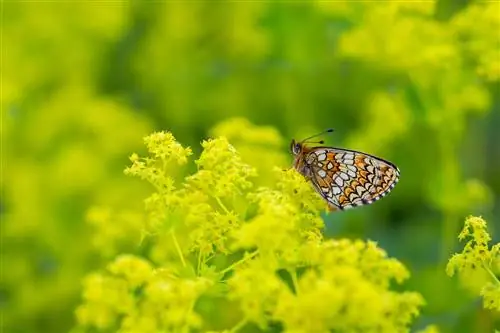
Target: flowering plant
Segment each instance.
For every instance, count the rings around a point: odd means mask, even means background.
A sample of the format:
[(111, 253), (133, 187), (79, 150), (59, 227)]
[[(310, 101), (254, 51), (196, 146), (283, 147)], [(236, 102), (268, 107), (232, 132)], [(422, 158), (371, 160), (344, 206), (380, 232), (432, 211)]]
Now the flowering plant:
[(500, 242), (490, 247), (488, 243), (492, 240), (487, 230), (487, 225), (485, 220), (479, 217), (471, 217), (466, 218), (465, 224), (458, 237), (460, 241), (467, 240), (462, 252), (454, 254), (450, 259), (446, 268), (447, 274), (452, 276), (457, 272), (462, 283), (467, 288), (473, 292), (478, 292), (483, 298), (483, 302), (484, 308), (500, 311), (500, 282), (497, 276), (500, 272)]
[[(402, 263), (388, 256), (375, 242), (344, 239), (322, 239), (323, 221), (320, 214), (326, 206), (303, 177), (293, 170), (276, 169), (278, 182), (275, 187), (255, 187), (256, 169), (246, 163), (224, 136), (202, 142), (203, 151), (196, 161), (197, 172), (183, 177), (179, 168), (187, 163), (192, 151), (178, 143), (170, 132), (158, 132), (145, 137), (145, 143), (149, 154), (145, 157), (131, 156), (132, 165), (125, 170), (125, 174), (139, 177), (153, 185), (154, 191), (145, 201), (145, 214), (133, 215), (143, 223), (127, 223), (127, 234), (142, 234), (141, 246), (124, 255), (116, 246), (116, 256), (103, 270), (90, 274), (84, 281), (83, 303), (77, 309), (78, 331), (159, 332), (188, 332), (193, 331), (236, 332), (244, 327), (256, 331), (279, 329), (289, 332), (407, 332), (424, 301), (420, 294), (411, 291), (397, 292), (390, 287), (393, 282), (400, 283), (409, 277), (409, 273)], [(106, 233), (106, 223), (100, 223), (96, 237)], [(121, 244), (118, 238), (129, 237), (115, 233), (117, 239), (107, 236), (113, 244)]]

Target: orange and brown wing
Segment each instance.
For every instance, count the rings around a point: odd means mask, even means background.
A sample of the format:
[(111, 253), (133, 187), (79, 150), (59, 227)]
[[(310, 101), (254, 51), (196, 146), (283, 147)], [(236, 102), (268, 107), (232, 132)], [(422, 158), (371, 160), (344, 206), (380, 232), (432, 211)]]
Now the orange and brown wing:
[(373, 203), (388, 194), (399, 180), (399, 170), (394, 164), (374, 156), (360, 152), (336, 148), (316, 147), (309, 152), (305, 159), (312, 172), (311, 179), (316, 189), (330, 205), (341, 210)]

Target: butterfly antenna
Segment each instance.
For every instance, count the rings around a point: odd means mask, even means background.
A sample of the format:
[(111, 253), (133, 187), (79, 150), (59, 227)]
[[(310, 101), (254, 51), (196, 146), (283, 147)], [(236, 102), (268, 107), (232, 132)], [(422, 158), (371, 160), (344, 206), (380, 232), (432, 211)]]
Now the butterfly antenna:
[(307, 141), (307, 143), (312, 144), (324, 144), (324, 140), (321, 140), (317, 141)]
[[(304, 143), (311, 139), (322, 135), (328, 133), (332, 133), (334, 130), (331, 128), (326, 130), (311, 136), (302, 140), (301, 142)], [(322, 140), (319, 142), (318, 143), (322, 144), (323, 142)], [(314, 142), (309, 142), (312, 143)]]

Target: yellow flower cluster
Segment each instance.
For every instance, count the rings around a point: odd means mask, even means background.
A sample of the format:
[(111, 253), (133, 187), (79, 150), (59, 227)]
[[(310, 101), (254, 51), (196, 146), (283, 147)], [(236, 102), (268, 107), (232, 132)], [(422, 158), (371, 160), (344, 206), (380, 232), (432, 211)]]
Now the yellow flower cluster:
[(105, 272), (92, 274), (85, 279), (83, 299), (85, 303), (76, 310), (78, 322), (83, 326), (94, 327), (100, 330), (107, 330), (119, 327), (119, 331), (124, 333), (141, 332), (145, 333), (163, 330), (174, 332), (186, 332), (191, 328), (198, 328), (201, 324), (201, 319), (193, 310), (196, 301), (211, 285), (210, 280), (198, 277), (181, 279), (165, 269), (154, 269), (148, 261), (132, 255), (121, 255), (109, 264)]
[(107, 258), (112, 257), (119, 253), (133, 249), (140, 243), (140, 233), (143, 227), (144, 222), (144, 218), (143, 214), (130, 210), (119, 211), (117, 212), (108, 207), (96, 206), (88, 210), (86, 218), (87, 223), (92, 226), (94, 232), (94, 236), (92, 240), (93, 246), (99, 251), (102, 256)]
[(463, 41), (463, 48), (467, 55), (476, 65), (477, 74), (489, 81), (496, 81), (500, 80), (500, 62), (499, 58), (500, 50), (500, 37), (497, 32), (500, 30), (500, 3), (497, 1), (478, 2), (472, 6), (468, 6), (465, 10), (454, 17), (451, 23), (454, 31)]
[(217, 198), (223, 198), (243, 194), (243, 191), (252, 186), (248, 178), (256, 175), (255, 169), (243, 163), (240, 157), (233, 146), (224, 138), (217, 140), (209, 140), (202, 143), (204, 150), (196, 163), (198, 167), (198, 172), (191, 176), (187, 177), (187, 183), (194, 189), (200, 190), (204, 193), (209, 194)]
[(245, 118), (239, 117), (233, 117), (225, 120), (215, 125), (210, 131), (210, 135), (216, 137), (225, 136), (237, 150), (244, 162), (253, 166), (258, 173), (258, 177), (254, 179), (255, 185), (264, 185), (275, 181), (278, 174), (273, 171), (273, 167), (277, 165), (286, 165), (288, 162), (288, 156), (282, 152), (281, 148), (283, 147), (284, 141), (278, 130), (273, 126), (257, 126)]
[(125, 169), (125, 174), (130, 175), (135, 175), (147, 181), (156, 187), (160, 194), (173, 189), (173, 179), (166, 174), (167, 170), (171, 162), (175, 161), (180, 165), (187, 163), (187, 157), (192, 154), (189, 148), (184, 149), (175, 139), (171, 133), (159, 132), (146, 137), (144, 140), (146, 146), (151, 157), (141, 159), (135, 153), (129, 158), (133, 162), (132, 166)]
[[(280, 321), (291, 332), (309, 332), (352, 331), (361, 330), (366, 331), (403, 332), (424, 303), (422, 298), (418, 293), (408, 292), (398, 293), (387, 289), (391, 281), (401, 282), (409, 276), (402, 264), (392, 259), (387, 258), (385, 253), (372, 242), (352, 241), (344, 239), (321, 242), (306, 242), (296, 248), (300, 262), (295, 262), (284, 259), (278, 262), (274, 256), (261, 255), (243, 268), (236, 269), (229, 282), (231, 292), (228, 296), (239, 300), (246, 318), (264, 326), (270, 321)], [(283, 284), (283, 280), (289, 281), (288, 285)], [(274, 274), (282, 270), (281, 276)]]
[[(486, 221), (479, 217), (471, 217), (466, 219), (464, 227), (458, 237), (460, 241), (467, 240), (467, 241), (461, 253), (454, 254), (450, 259), (446, 268), (447, 274), (452, 276), (458, 271), (461, 281), (472, 290), (476, 285), (480, 285), (480, 293), (483, 298), (485, 308), (492, 309), (500, 311), (500, 281), (497, 275), (500, 274), (500, 242), (490, 247), (489, 246), (491, 238), (487, 231), (487, 226)], [(471, 282), (475, 282), (474, 286)]]
[[(53, 309), (57, 302), (62, 310), (70, 308), (80, 289), (78, 281), (92, 268), (95, 254), (93, 244), (106, 256), (116, 255), (126, 248), (136, 248), (140, 238), (134, 237), (142, 226), (141, 220), (133, 216), (124, 216), (124, 211), (108, 214), (104, 211), (119, 204), (132, 209), (139, 206), (147, 188), (142, 183), (119, 175), (124, 156), (132, 149), (139, 149), (141, 136), (150, 131), (150, 123), (124, 103), (113, 98), (96, 94), (91, 88), (68, 83), (48, 94), (35, 93), (40, 98), (30, 99), (30, 85), (40, 79), (39, 74), (29, 74), (32, 65), (41, 70), (58, 67), (25, 60), (26, 66), (19, 67), (16, 85), (21, 98), (3, 109), (17, 109), (17, 114), (5, 114), (1, 142), (9, 142), (2, 154), (2, 159), (10, 162), (4, 164), (5, 181), (2, 185), (2, 239), (18, 239), (22, 242), (5, 242), (0, 260), (8, 269), (2, 277), (2, 282), (9, 295), (5, 310), (4, 323), (6, 332), (22, 326), (22, 330), (35, 332), (63, 330), (72, 319), (72, 313)], [(100, 213), (94, 212), (89, 217), (90, 224), (102, 237), (89, 242), (89, 232), (83, 218), (89, 205), (105, 205)], [(48, 3), (38, 5), (18, 3), (37, 21), (41, 16), (52, 17), (51, 11), (42, 10)], [(72, 61), (70, 68), (62, 70), (65, 74), (94, 66)], [(57, 320), (47, 320), (47, 326), (36, 324), (38, 318), (52, 318), (53, 310), (62, 316)], [(44, 28), (32, 28), (30, 38), (43, 40), (47, 37), (33, 37)], [(86, 51), (80, 51), (80, 55), (90, 55), (89, 47), (85, 46)], [(57, 31), (67, 30), (60, 24), (54, 27)], [(72, 56), (67, 52), (63, 52), (66, 60)], [(5, 68), (16, 69), (5, 62)], [(56, 63), (58, 57), (50, 56)], [(116, 128), (128, 128), (124, 132)], [(60, 2), (53, 5), (59, 9)], [(33, 56), (33, 51), (25, 53)]]
[(79, 329), (114, 330), (121, 333), (142, 332), (187, 332), (191, 330), (235, 332), (250, 323), (264, 329), (280, 324), (288, 332), (362, 331), (367, 332), (407, 332), (424, 301), (420, 294), (413, 292), (399, 292), (391, 289), (392, 283), (401, 283), (409, 277), (409, 271), (398, 261), (390, 257), (372, 241), (342, 239), (324, 241), (321, 232), (323, 221), (320, 214), (326, 205), (303, 177), (294, 170), (274, 170), (279, 180), (274, 188), (253, 186), (254, 168), (244, 163), (235, 148), (223, 137), (202, 142), (204, 149), (196, 163), (198, 171), (188, 176), (178, 185), (174, 186), (174, 176), (169, 172), (171, 162), (185, 163), (192, 150), (180, 146), (170, 132), (157, 132), (145, 138), (149, 156), (142, 158), (134, 154), (127, 174), (138, 176), (154, 185), (155, 191), (145, 202), (149, 220), (142, 227), (147, 234), (141, 250), (135, 255), (119, 255), (102, 271), (89, 274), (84, 283), (83, 302), (77, 310)]

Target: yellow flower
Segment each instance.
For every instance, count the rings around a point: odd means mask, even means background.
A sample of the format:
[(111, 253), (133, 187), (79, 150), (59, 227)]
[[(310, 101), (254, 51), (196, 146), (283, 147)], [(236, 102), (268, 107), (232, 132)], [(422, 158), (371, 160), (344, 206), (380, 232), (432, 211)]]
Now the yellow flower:
[(451, 27), (461, 40), (461, 46), (467, 57), (471, 59), (477, 67), (477, 73), (481, 76), (490, 81), (498, 81), (500, 78), (500, 62), (498, 58), (498, 50), (500, 46), (500, 40), (496, 32), (500, 30), (500, 17), (498, 13), (500, 10), (500, 3), (493, 1), (488, 2), (477, 2), (470, 5), (456, 15), (451, 21)]
[(210, 139), (202, 142), (203, 151), (196, 163), (198, 167), (198, 172), (191, 176), (187, 177), (187, 184), (208, 194), (217, 198), (231, 197), (242, 194), (244, 190), (249, 189), (252, 185), (249, 179), (257, 174), (255, 169), (242, 162), (241, 158), (233, 146), (228, 142), (226, 138), (222, 137), (217, 139)]
[(257, 126), (251, 123), (246, 118), (231, 118), (218, 124), (209, 131), (215, 137), (226, 137), (237, 149), (243, 161), (251, 165), (257, 170), (258, 176), (252, 180), (256, 185), (270, 185), (277, 181), (279, 174), (273, 172), (273, 168), (277, 166), (290, 167), (291, 156), (281, 150), (285, 141), (275, 127), (267, 126)]
[(127, 251), (134, 248), (140, 243), (141, 237), (141, 232), (144, 227), (144, 215), (133, 211), (126, 211), (116, 212), (107, 207), (100, 207), (94, 206), (87, 211), (86, 222), (92, 226), (94, 233), (92, 240), (93, 245), (97, 248), (104, 257), (112, 257), (123, 251)]
[(148, 281), (152, 275), (153, 269), (150, 263), (143, 259), (132, 255), (121, 255), (115, 259), (115, 261), (110, 264), (108, 268), (111, 273), (115, 275), (121, 276), (130, 283), (130, 287), (133, 288), (139, 287)]
[(479, 292), (483, 299), (484, 307), (500, 311), (500, 282), (497, 276), (499, 272), (500, 253), (499, 252), (500, 244), (496, 244), (490, 248), (489, 244), (491, 237), (487, 231), (487, 225), (485, 220), (479, 217), (470, 216), (465, 220), (465, 224), (458, 237), (461, 241), (467, 240), (462, 253), (455, 253), (450, 259), (445, 270), (449, 276), (453, 276), (457, 271), (463, 285), (475, 293)]

